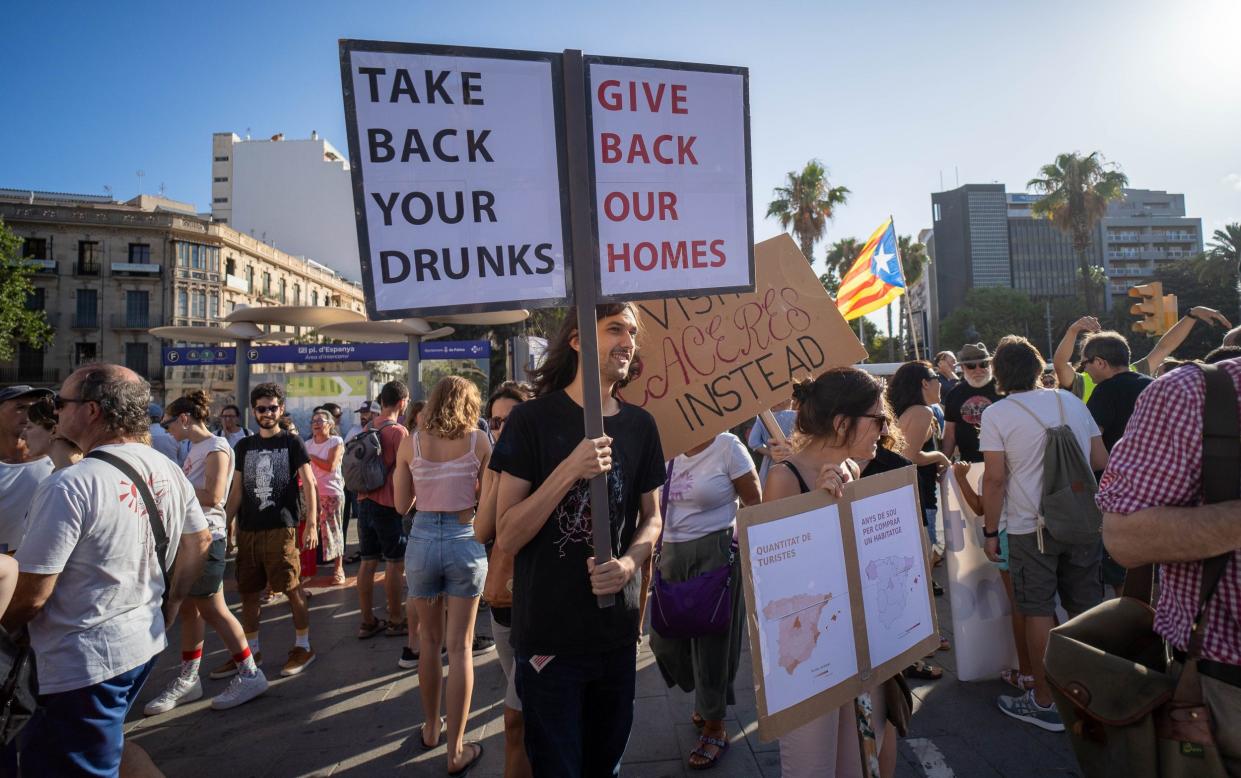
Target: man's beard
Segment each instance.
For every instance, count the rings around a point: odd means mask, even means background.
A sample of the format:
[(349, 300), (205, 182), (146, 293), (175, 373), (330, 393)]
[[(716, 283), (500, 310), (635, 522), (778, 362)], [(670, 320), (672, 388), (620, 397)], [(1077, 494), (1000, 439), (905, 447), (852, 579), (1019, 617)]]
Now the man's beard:
[(992, 381), (992, 371), (988, 368), (981, 376), (977, 376), (973, 371), (966, 372), (964, 378), (970, 386), (977, 389), (985, 386)]
[(258, 427), (266, 429), (270, 429), (278, 425), (278, 420), (271, 417), (267, 417), (265, 418), (259, 418), (257, 421)]

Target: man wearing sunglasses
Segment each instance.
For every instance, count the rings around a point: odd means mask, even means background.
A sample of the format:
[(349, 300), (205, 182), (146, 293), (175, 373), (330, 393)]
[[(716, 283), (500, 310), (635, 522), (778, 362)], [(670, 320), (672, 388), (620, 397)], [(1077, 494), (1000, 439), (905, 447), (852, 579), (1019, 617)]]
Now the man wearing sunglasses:
[(282, 676), (298, 675), (316, 658), (309, 641), (309, 609), (300, 581), (301, 568), (297, 526), (305, 516), (304, 547), (310, 549), (318, 546), (316, 481), (303, 440), (279, 428), (278, 421), (284, 412), (284, 391), (278, 384), (262, 383), (250, 392), (251, 409), (260, 432), (240, 440), (235, 447), (235, 471), (226, 509), (228, 521), (237, 520), (237, 546), (236, 577), (242, 601), (242, 625), (256, 663), (261, 665), (260, 622), (260, 596), (268, 585), (272, 591), (287, 594), (297, 639), (281, 671)]
[(991, 367), (991, 356), (985, 343), (965, 344), (955, 357), (962, 370), (962, 381), (950, 391), (944, 399), (945, 425), (941, 449), (951, 460), (956, 449), (960, 451), (960, 460), (968, 462), (983, 462), (979, 444), (979, 433), (983, 411), (993, 403), (999, 400)]
[[(117, 365), (100, 364), (79, 369), (66, 380), (54, 402), (58, 412), (57, 432), (89, 454), (86, 458), (47, 477), (35, 492), (31, 507), (32, 523), (15, 556), (21, 571), (13, 598), (2, 622), (9, 631), (28, 624), (32, 646), (38, 658), (39, 710), (22, 733), (21, 770), (24, 775), (116, 775), (120, 767), (124, 721), (167, 641), (164, 634), (201, 571), (211, 537), (194, 488), (177, 464), (147, 445), (149, 385), (133, 371)], [(148, 495), (169, 542), (163, 560), (158, 559)]]

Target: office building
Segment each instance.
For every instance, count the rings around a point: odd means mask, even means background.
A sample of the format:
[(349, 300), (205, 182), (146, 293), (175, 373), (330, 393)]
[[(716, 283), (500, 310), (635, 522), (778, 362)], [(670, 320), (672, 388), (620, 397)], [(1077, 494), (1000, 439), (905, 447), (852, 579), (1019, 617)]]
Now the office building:
[(348, 158), (315, 132), (307, 140), (285, 140), (282, 133), (265, 140), (243, 140), (233, 133), (214, 133), (212, 140), (212, 219), (274, 246), (287, 254), (312, 259), (351, 279), (360, 278), (357, 236), (351, 178)]
[(57, 384), (78, 366), (96, 361), (124, 364), (150, 380), (156, 397), (178, 396), (185, 387), (232, 388), (231, 368), (161, 368), (161, 341), (147, 332), (150, 328), (167, 325), (213, 325), (237, 307), (269, 304), (324, 305), (364, 311), (362, 289), (327, 268), (279, 250), (231, 228), (196, 215), (192, 205), (158, 197), (140, 196), (123, 203), (101, 196), (0, 189), (0, 219), (23, 240), (22, 254), (37, 265), (29, 307), (44, 310), (54, 332), (54, 341), (44, 349), (21, 345), (14, 359), (0, 366), (0, 383)]
[[(1040, 195), (1006, 192), (1003, 184), (970, 184), (946, 192), (932, 193), (937, 321), (962, 305), (969, 288), (995, 286), (1019, 289), (1038, 301), (1077, 294), (1080, 263), (1069, 236), (1048, 219), (1035, 218), (1032, 209)], [(1125, 189), (1123, 199), (1110, 203), (1089, 250), (1091, 265), (1102, 267), (1109, 278), (1103, 303), (1110, 309), (1113, 297), (1126, 295), (1129, 286), (1148, 280), (1160, 263), (1188, 257), (1202, 250), (1201, 219), (1185, 217), (1184, 196), (1160, 191)]]

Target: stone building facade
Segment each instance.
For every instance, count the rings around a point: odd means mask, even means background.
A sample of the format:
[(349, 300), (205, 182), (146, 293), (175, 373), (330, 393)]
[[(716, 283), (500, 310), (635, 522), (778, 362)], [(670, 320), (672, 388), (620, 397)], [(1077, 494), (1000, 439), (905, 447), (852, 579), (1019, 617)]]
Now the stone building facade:
[(99, 360), (127, 365), (149, 379), (157, 398), (178, 396), (186, 388), (232, 389), (232, 367), (161, 367), (161, 346), (170, 345), (147, 332), (157, 326), (225, 324), (220, 320), (238, 306), (281, 305), (322, 305), (365, 311), (361, 288), (324, 266), (289, 254), (194, 212), (191, 205), (144, 195), (123, 203), (105, 197), (0, 189), (0, 219), (23, 240), (22, 255), (36, 263), (35, 293), (26, 304), (44, 310), (56, 336), (47, 348), (20, 347), (14, 359), (0, 366), (0, 382), (55, 386), (81, 364)]

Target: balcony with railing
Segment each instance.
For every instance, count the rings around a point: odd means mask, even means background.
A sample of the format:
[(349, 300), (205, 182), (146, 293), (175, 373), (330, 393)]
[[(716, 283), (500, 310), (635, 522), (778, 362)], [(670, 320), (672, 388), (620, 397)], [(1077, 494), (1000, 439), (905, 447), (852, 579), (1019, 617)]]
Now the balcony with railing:
[(71, 323), (71, 328), (76, 329), (98, 329), (100, 325), (100, 318), (97, 312), (86, 312), (78, 311), (73, 313)]
[(124, 313), (118, 313), (110, 315), (110, 325), (112, 330), (145, 330), (155, 327), (164, 326), (168, 323), (163, 315), (152, 313), (148, 311), (133, 311)]
[(59, 368), (53, 367), (45, 367), (37, 365), (17, 365), (0, 366), (0, 384), (27, 384), (31, 385), (48, 384), (58, 384), (61, 380), (61, 372)]
[(158, 264), (152, 263), (122, 262), (111, 262), (110, 269), (113, 274), (119, 274), (134, 278), (149, 278), (153, 280), (160, 280), (163, 268)]

